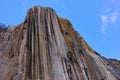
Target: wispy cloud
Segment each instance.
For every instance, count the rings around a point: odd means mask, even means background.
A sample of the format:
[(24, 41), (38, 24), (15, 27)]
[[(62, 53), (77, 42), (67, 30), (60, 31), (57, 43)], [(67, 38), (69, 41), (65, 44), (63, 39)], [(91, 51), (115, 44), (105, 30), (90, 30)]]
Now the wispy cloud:
[(111, 14), (110, 18), (111, 22), (110, 20), (111, 24), (113, 24), (117, 21), (118, 17), (118, 13), (116, 12), (115, 12)]
[(106, 29), (108, 23), (108, 19), (106, 15), (101, 15), (102, 25), (102, 29), (100, 30), (104, 33)]
[[(108, 27), (113, 24), (117, 22), (119, 16), (120, 2), (119, 0), (113, 0), (113, 4), (109, 7), (111, 8), (106, 8), (101, 15), (101, 24), (102, 22), (101, 31), (103, 33), (105, 33), (107, 28)], [(114, 7), (114, 8), (113, 9), (113, 7)]]

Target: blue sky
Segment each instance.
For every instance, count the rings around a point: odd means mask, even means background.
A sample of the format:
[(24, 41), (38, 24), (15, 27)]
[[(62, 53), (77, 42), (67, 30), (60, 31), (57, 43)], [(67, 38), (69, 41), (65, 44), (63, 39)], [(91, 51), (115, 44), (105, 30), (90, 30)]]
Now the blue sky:
[(84, 38), (91, 47), (102, 55), (108, 58), (115, 58), (120, 60), (120, 20), (120, 0), (1, 0), (0, 3), (0, 23), (4, 23), (8, 25), (16, 25), (23, 22), (25, 18), (27, 11), (29, 8), (34, 6), (35, 5), (39, 5), (53, 8), (59, 16), (69, 19), (73, 25), (73, 26), (77, 32), (78, 31)]

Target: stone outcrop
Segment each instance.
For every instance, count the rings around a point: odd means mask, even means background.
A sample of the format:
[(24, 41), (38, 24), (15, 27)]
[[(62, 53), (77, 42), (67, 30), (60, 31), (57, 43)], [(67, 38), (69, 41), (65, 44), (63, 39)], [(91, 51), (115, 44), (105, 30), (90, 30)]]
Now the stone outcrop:
[[(115, 62), (112, 63), (111, 61), (103, 57), (102, 57), (89, 46), (82, 37), (82, 36), (77, 33), (73, 28), (71, 23), (66, 19), (65, 19), (58, 17), (53, 9), (49, 8), (35, 6), (34, 8), (29, 9), (26, 17), (24, 22), (23, 23), (13, 27), (9, 27), (8, 29), (0, 31), (0, 80), (118, 80), (120, 79), (120, 66), (114, 66)], [(119, 70), (116, 74), (115, 72), (118, 70)]]
[(116, 76), (117, 80), (120, 80), (120, 61), (115, 59), (107, 59), (104, 57), (101, 58), (103, 59), (105, 63), (108, 68), (109, 71)]

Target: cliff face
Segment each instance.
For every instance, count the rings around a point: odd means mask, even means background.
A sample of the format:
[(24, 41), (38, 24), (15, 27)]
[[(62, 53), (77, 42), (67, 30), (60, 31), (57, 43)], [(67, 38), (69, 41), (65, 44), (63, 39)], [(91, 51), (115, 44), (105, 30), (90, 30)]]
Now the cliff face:
[[(119, 80), (120, 78), (120, 67), (119, 65), (116, 71), (114, 67), (112, 66), (115, 65), (109, 62), (109, 60), (102, 57), (95, 52), (85, 41), (82, 37), (82, 36), (77, 33), (73, 28), (71, 24), (68, 20), (58, 17), (54, 11), (50, 8), (45, 8), (36, 6), (36, 7), (29, 9), (25, 20), (23, 23), (18, 25), (19, 26), (10, 27), (6, 30), (1, 30), (0, 33), (0, 80)], [(115, 72), (118, 71), (117, 73)]]

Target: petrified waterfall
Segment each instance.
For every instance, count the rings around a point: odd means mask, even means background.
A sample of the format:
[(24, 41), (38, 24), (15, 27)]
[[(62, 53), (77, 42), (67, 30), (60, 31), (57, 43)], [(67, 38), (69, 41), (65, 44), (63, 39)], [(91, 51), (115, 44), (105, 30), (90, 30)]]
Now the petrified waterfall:
[(77, 33), (73, 28), (71, 24), (68, 20), (61, 18), (57, 16), (53, 9), (49, 8), (40, 7), (36, 6), (36, 7), (29, 9), (26, 17), (24, 22), (23, 23), (16, 26), (10, 27), (6, 30), (2, 31), (0, 31), (0, 37), (1, 35), (0, 42), (0, 80), (119, 80), (119, 76), (120, 76), (117, 72), (116, 74), (115, 71), (112, 67), (108, 65), (109, 63), (107, 60), (102, 57), (89, 46), (82, 37), (82, 36)]

